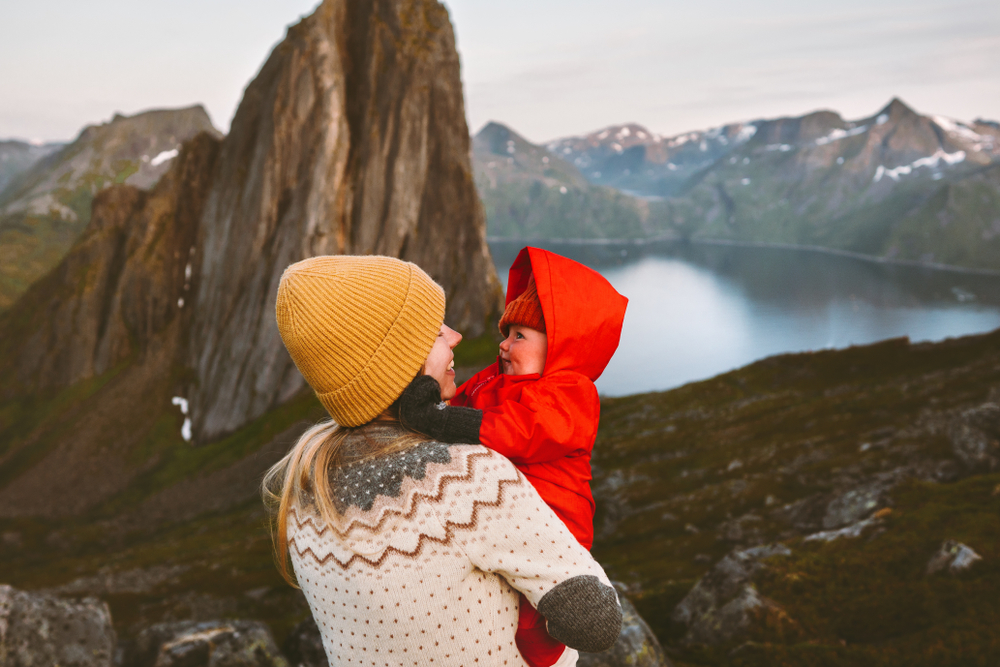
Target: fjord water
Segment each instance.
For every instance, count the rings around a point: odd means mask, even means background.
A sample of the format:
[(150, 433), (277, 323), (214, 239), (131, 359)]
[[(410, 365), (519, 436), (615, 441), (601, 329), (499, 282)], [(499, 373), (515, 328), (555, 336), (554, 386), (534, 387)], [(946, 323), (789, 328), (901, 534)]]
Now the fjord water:
[[(535, 243), (596, 269), (630, 300), (618, 352), (596, 385), (603, 395), (614, 396), (668, 389), (725, 372), (775, 354), (845, 347), (905, 336), (912, 341), (936, 341), (1000, 328), (1000, 277), (880, 263), (804, 250), (675, 243), (636, 245), (591, 245)], [(507, 272), (523, 243), (495, 241), (489, 243), (498, 272), (506, 288)]]

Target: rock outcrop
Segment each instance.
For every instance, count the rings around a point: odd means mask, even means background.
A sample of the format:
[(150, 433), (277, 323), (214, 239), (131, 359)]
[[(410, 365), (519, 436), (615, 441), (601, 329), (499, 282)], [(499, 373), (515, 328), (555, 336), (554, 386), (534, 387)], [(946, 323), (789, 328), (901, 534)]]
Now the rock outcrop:
[(953, 575), (969, 568), (976, 562), (982, 560), (981, 556), (970, 547), (962, 543), (951, 540), (946, 540), (941, 547), (932, 557), (928, 563), (926, 573), (930, 575), (946, 570)]
[(794, 631), (795, 623), (776, 602), (760, 595), (753, 583), (753, 576), (766, 567), (765, 560), (773, 557), (790, 555), (791, 551), (783, 543), (735, 551), (721, 560), (705, 575), (676, 607), (671, 617), (673, 621), (686, 627), (685, 643), (715, 645), (741, 638), (749, 632), (755, 624), (784, 626), (783, 631)]
[[(0, 424), (5, 446), (0, 453), (0, 466), (8, 483), (0, 485), (0, 516), (73, 515), (122, 490), (141, 472), (134, 451), (150, 434), (151, 417), (168, 406), (185, 346), (190, 312), (183, 300), (190, 297), (193, 278), (184, 269), (198, 229), (200, 213), (218, 151), (218, 140), (204, 133), (187, 144), (172, 168), (151, 192), (120, 184), (100, 192), (95, 201), (93, 218), (85, 234), (56, 269), (34, 285), (10, 310), (0, 315), (0, 338), (6, 342), (0, 357), (0, 403), (23, 405), (74, 387), (88, 400), (65, 403), (48, 419)], [(46, 493), (51, 488), (74, 488), (72, 495)]]
[(672, 663), (664, 652), (660, 643), (647, 624), (626, 596), (626, 591), (623, 585), (614, 581), (622, 608), (622, 628), (618, 639), (613, 647), (607, 651), (599, 653), (581, 653), (577, 663), (577, 667), (672, 667)]
[(7, 667), (36, 667), (40, 665), (58, 665), (62, 667), (112, 667), (116, 643), (116, 638), (107, 604), (94, 598), (71, 600), (17, 590), (8, 585), (0, 585), (0, 665)]
[(268, 627), (261, 622), (241, 620), (224, 620), (203, 622), (182, 622), (157, 624), (140, 632), (137, 638), (125, 648), (120, 667), (288, 667), (289, 663), (279, 650)]
[(291, 28), (248, 88), (223, 146), (204, 214), (195, 255), (196, 307), (189, 363), (197, 377), (188, 395), (196, 439), (204, 441), (229, 432), (301, 390), (304, 384), (283, 348), (274, 321), (274, 297), (284, 267), (306, 256), (337, 253), (394, 255), (417, 263), (446, 288), (448, 324), (475, 337), (499, 309), (499, 286), (485, 242), (485, 219), (474, 189), (457, 54), (446, 10), (435, 0), (356, 3), (327, 0), (309, 17)]

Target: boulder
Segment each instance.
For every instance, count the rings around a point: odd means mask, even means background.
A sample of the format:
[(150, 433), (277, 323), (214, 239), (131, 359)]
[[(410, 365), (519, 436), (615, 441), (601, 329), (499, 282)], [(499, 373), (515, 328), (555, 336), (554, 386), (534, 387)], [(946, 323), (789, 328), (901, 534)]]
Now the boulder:
[(956, 456), (969, 469), (975, 471), (993, 471), (1000, 467), (1000, 404), (989, 402), (961, 412), (955, 416), (946, 428), (946, 432)]
[(116, 643), (116, 636), (112, 625), (110, 612), (105, 602), (92, 598), (73, 600), (43, 594), (20, 591), (8, 585), (0, 585), (0, 664), (4, 667), (47, 667), (51, 665), (62, 667), (111, 667)]
[(124, 651), (122, 667), (288, 667), (288, 662), (279, 650), (268, 627), (261, 622), (241, 620), (223, 620), (219, 621), (196, 622), (192, 621), (156, 624), (142, 631), (134, 641)]
[(577, 667), (672, 667), (672, 663), (665, 654), (661, 645), (647, 624), (625, 595), (625, 588), (621, 584), (615, 583), (623, 611), (622, 629), (618, 639), (613, 647), (607, 651), (599, 653), (580, 653)]
[(928, 563), (926, 573), (930, 575), (946, 569), (953, 574), (967, 569), (983, 558), (965, 544), (951, 540), (946, 540), (941, 547), (932, 557)]
[(887, 492), (891, 489), (895, 481), (891, 477), (887, 479), (876, 478), (859, 485), (838, 495), (828, 503), (822, 522), (823, 529), (829, 530), (855, 524), (868, 516), (885, 504)]
[(677, 606), (670, 619), (688, 628), (683, 642), (688, 645), (698, 644), (715, 645), (745, 638), (757, 624), (769, 627), (781, 634), (796, 630), (797, 626), (777, 603), (759, 594), (753, 582), (753, 577), (767, 567), (763, 560), (773, 557), (790, 555), (791, 551), (782, 543), (741, 550), (735, 550), (720, 561), (700, 580)]

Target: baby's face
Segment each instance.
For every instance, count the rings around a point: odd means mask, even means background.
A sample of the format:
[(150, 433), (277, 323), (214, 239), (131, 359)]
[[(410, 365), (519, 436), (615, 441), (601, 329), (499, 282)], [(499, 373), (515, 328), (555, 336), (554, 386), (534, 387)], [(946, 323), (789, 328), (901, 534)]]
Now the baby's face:
[(500, 355), (503, 374), (512, 375), (543, 374), (547, 352), (547, 339), (545, 333), (522, 325), (510, 325), (508, 332), (508, 336), (500, 345)]

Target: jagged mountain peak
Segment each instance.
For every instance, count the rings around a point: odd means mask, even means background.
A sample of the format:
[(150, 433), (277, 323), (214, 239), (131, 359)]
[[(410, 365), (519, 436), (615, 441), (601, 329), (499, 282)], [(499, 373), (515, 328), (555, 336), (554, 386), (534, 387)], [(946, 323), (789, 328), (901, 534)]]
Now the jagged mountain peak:
[(483, 146), (496, 155), (510, 155), (518, 149), (539, 148), (508, 126), (495, 121), (489, 121), (473, 138), (474, 146)]
[[(118, 113), (109, 121), (84, 127), (74, 140), (27, 172), (0, 195), (0, 214), (24, 210), (45, 215), (59, 196), (53, 196), (53, 189), (70, 190), (87, 180), (93, 195), (102, 187), (113, 182), (127, 182), (138, 187), (148, 188), (165, 172), (164, 165), (176, 152), (184, 141), (203, 131), (220, 138), (222, 134), (213, 126), (207, 112), (200, 104), (184, 108), (172, 109), (154, 109), (127, 116)], [(71, 208), (63, 214), (70, 219), (78, 213)]]
[(508, 126), (491, 120), (473, 138), (473, 164), (480, 193), (513, 183), (528, 184), (538, 182), (549, 188), (587, 188), (587, 181), (576, 168), (542, 146), (533, 144)]
[(912, 117), (920, 117), (920, 115), (911, 107), (898, 97), (894, 97), (876, 114), (879, 116), (884, 114), (888, 116), (890, 120), (898, 122), (901, 118)]
[[(167, 172), (150, 191), (127, 184), (104, 188), (94, 199), (92, 222), (70, 252), (0, 318), (0, 364), (0, 516), (76, 516), (109, 502), (133, 503), (119, 497), (131, 483), (147, 492), (137, 477), (166, 467), (177, 452), (202, 444), (217, 453), (232, 445), (221, 438), (303, 398), (308, 389), (280, 341), (274, 315), (276, 288), (286, 266), (308, 256), (340, 253), (393, 255), (420, 265), (446, 290), (446, 322), (474, 338), (499, 317), (503, 297), (486, 242), (484, 212), (476, 196), (454, 36), (445, 9), (437, 0), (350, 2), (326, 0), (314, 14), (291, 28), (248, 87), (226, 138), (200, 131), (163, 164)], [(80, 133), (91, 140), (130, 121), (120, 118)], [(75, 488), (71, 500), (36, 491), (53, 488)]]

